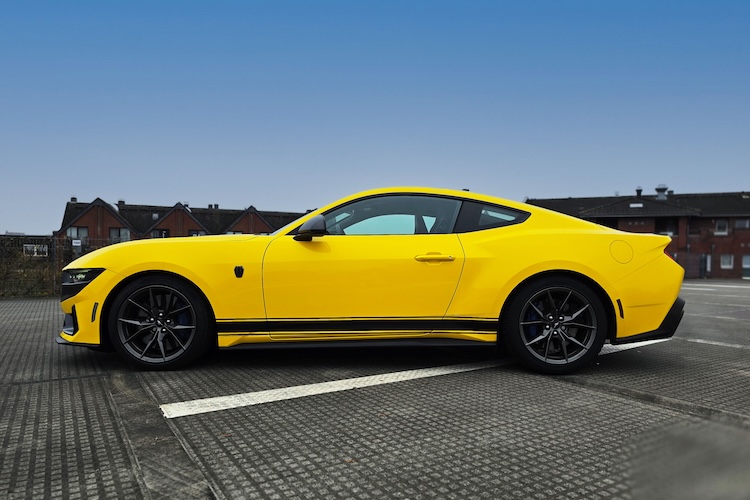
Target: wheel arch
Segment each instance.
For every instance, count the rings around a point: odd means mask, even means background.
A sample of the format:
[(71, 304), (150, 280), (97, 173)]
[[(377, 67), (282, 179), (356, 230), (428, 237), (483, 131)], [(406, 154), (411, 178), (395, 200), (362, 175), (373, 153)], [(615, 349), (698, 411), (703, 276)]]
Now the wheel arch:
[(210, 329), (210, 333), (215, 337), (217, 333), (216, 326), (215, 314), (211, 303), (202, 289), (190, 280), (178, 274), (166, 271), (158, 270), (151, 270), (133, 274), (124, 279), (115, 286), (107, 296), (102, 306), (100, 324), (100, 346), (107, 350), (114, 350), (108, 330), (108, 320), (112, 304), (123, 289), (131, 283), (141, 278), (155, 276), (167, 276), (181, 282), (195, 291), (204, 303), (210, 315), (209, 321)]
[(507, 297), (502, 306), (499, 317), (499, 324), (498, 339), (503, 335), (502, 327), (504, 314), (520, 291), (529, 284), (542, 279), (557, 276), (571, 278), (575, 279), (588, 286), (594, 291), (604, 307), (606, 313), (608, 340), (616, 339), (617, 326), (616, 313), (611, 299), (607, 293), (599, 283), (585, 275), (574, 271), (564, 270), (548, 270), (531, 276), (518, 283)]

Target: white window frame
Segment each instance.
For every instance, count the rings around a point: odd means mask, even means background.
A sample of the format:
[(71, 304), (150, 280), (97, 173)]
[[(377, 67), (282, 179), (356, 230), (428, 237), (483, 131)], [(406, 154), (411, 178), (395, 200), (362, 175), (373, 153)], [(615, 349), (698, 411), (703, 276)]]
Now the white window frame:
[[(714, 234), (719, 236), (723, 236), (728, 235), (729, 227), (728, 219), (716, 219), (716, 225)], [(723, 229), (720, 229), (720, 225), (723, 225)]]
[(40, 244), (23, 244), (23, 251), (24, 255), (31, 257), (49, 257), (48, 245)]
[(732, 254), (721, 254), (720, 257), (720, 265), (721, 269), (733, 269), (734, 267), (734, 255)]

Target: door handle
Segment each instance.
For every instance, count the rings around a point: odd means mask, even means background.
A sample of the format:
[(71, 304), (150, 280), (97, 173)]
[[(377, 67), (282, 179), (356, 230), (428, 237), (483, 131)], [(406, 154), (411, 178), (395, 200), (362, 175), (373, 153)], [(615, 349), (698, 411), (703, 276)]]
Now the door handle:
[(427, 254), (417, 255), (413, 258), (419, 262), (442, 261), (454, 261), (455, 257), (452, 255), (445, 255), (437, 253), (431, 253)]

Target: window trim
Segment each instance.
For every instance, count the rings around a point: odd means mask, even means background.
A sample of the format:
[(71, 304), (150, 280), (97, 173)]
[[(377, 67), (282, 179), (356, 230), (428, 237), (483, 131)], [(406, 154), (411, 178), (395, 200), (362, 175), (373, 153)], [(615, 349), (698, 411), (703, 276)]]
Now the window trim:
[[(718, 218), (720, 219), (716, 219), (714, 235), (717, 236), (725, 236), (729, 234), (729, 223), (728, 219), (724, 218)], [(720, 231), (719, 226), (720, 222), (723, 222), (724, 224), (725, 229)]]
[[(720, 263), (720, 268), (724, 270), (729, 270), (734, 269), (734, 254), (721, 254), (719, 259)], [(729, 264), (725, 266), (724, 260), (725, 256), (729, 258)]]
[[(353, 203), (375, 198), (391, 196), (414, 196), (440, 198), (457, 201), (460, 205), (456, 219), (448, 232), (438, 234), (461, 234), (502, 228), (522, 223), (530, 218), (531, 212), (486, 201), (441, 194), (425, 193), (406, 191), (402, 192), (379, 193), (355, 199), (339, 205), (320, 213), (325, 216), (334, 211)], [(466, 203), (475, 203), (484, 206), (495, 207), (500, 210), (512, 212), (519, 214), (518, 218), (510, 222), (506, 225), (485, 228), (467, 229), (459, 230), (459, 222)], [(286, 236), (297, 236), (301, 223), (285, 233)], [(333, 234), (329, 236), (341, 236)]]
[[(531, 213), (518, 209), (508, 207), (489, 202), (467, 199), (462, 199), (462, 205), (455, 225), (452, 232), (455, 234), (461, 234), (502, 228), (522, 223), (526, 221), (531, 215)], [(476, 226), (467, 219), (470, 218), (468, 210), (472, 203), (481, 207), (494, 207), (499, 211), (515, 213), (517, 216), (514, 220), (502, 225), (483, 228)]]
[[(451, 225), (445, 232), (437, 233), (395, 234), (352, 234), (347, 236), (423, 236), (431, 234), (453, 234), (465, 199), (445, 195), (414, 192), (391, 192), (389, 193), (380, 193), (355, 199), (339, 205), (321, 213), (322, 216), (327, 216), (333, 212), (343, 209), (348, 206), (370, 200), (380, 198), (403, 197), (436, 198), (452, 201), (458, 204), (457, 210)], [(301, 224), (286, 234), (288, 235), (296, 235)], [(346, 236), (348, 235), (332, 234), (329, 236)]]

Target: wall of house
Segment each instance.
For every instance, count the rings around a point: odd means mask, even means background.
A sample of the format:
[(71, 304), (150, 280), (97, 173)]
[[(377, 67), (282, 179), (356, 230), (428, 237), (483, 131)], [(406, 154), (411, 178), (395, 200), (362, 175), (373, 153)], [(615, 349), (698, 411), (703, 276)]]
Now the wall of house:
[[(200, 231), (204, 229), (188, 214), (184, 211), (180, 210), (175, 210), (161, 221), (155, 229), (157, 230), (161, 230), (165, 229), (169, 231), (169, 237), (188, 236), (190, 231)], [(151, 234), (148, 234), (143, 236), (149, 238)]]
[(618, 220), (617, 229), (624, 231), (640, 233), (655, 233), (655, 220), (652, 218), (622, 218)]
[[(736, 228), (737, 218), (726, 218), (728, 223), (726, 234), (717, 231), (717, 218), (685, 218), (684, 224), (687, 228), (687, 240), (684, 245), (680, 245), (678, 253), (678, 261), (686, 267), (686, 277), (692, 278), (738, 279), (744, 277), (750, 278), (750, 270), (742, 268), (743, 256), (750, 256), (750, 229)], [(731, 256), (731, 267), (722, 267), (722, 255)]]
[[(95, 248), (103, 246), (109, 243), (109, 228), (119, 228), (123, 227), (121, 222), (114, 217), (105, 207), (98, 205), (94, 205), (71, 224), (74, 227), (88, 227), (88, 242), (84, 242)], [(64, 234), (58, 235), (64, 239), (67, 236)]]
[[(702, 278), (729, 279), (750, 278), (750, 269), (743, 267), (743, 262), (747, 265), (750, 258), (750, 228), (736, 228), (738, 218), (723, 218), (727, 221), (726, 233), (717, 230), (717, 218), (709, 218), (681, 217), (677, 222), (677, 232), (672, 235), (672, 241), (666, 249), (686, 270), (686, 278)], [(657, 220), (653, 218), (620, 218), (616, 224), (610, 224), (623, 231), (642, 233), (656, 233)], [(722, 261), (722, 255), (726, 256), (732, 255), (731, 262), (727, 262), (728, 256)], [(749, 217), (739, 217), (744, 220)]]
[(257, 214), (251, 213), (246, 213), (229, 231), (235, 231), (247, 234), (269, 233), (274, 230), (264, 222)]

